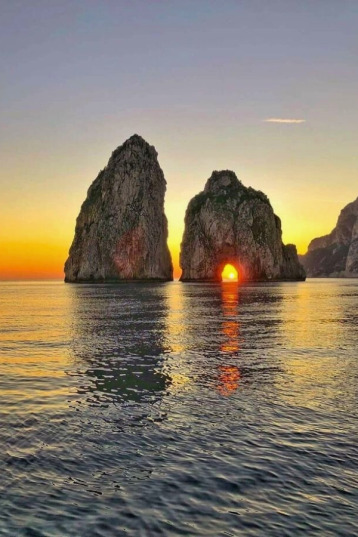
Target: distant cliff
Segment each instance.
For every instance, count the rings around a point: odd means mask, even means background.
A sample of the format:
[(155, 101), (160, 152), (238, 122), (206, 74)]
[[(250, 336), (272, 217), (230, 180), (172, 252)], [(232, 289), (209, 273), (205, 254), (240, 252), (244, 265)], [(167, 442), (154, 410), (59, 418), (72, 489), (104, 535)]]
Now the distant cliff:
[(358, 277), (358, 198), (344, 207), (339, 216), (336, 226), (330, 234), (312, 240), (305, 255), (300, 257), (309, 277)]
[(181, 281), (221, 281), (221, 273), (225, 264), (230, 263), (237, 268), (242, 279), (248, 281), (305, 280), (305, 272), (298, 259), (295, 245), (283, 245), (282, 240), (281, 221), (274, 213), (267, 196), (261, 192), (244, 186), (237, 178), (234, 172), (227, 171), (214, 172), (205, 185), (204, 191), (195, 196), (189, 203), (185, 218), (185, 228), (181, 247), (180, 262), (182, 269)]
[(167, 221), (164, 211), (164, 198), (166, 187), (166, 181), (158, 162), (156, 150), (138, 135), (134, 135), (114, 151), (105, 169), (101, 171), (90, 187), (77, 219), (74, 239), (65, 266), (65, 282), (137, 280), (171, 280), (173, 271), (171, 259), (167, 243)]

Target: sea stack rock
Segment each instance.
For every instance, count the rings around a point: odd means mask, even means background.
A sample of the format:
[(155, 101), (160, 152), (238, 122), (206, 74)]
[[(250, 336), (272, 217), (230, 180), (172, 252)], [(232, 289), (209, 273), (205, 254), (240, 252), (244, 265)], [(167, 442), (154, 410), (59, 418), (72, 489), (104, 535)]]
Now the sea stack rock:
[(232, 171), (214, 171), (205, 186), (204, 191), (195, 196), (189, 203), (185, 218), (185, 228), (181, 247), (180, 262), (182, 269), (181, 281), (221, 281), (221, 275), (224, 265), (229, 263), (236, 267), (239, 272), (241, 280), (246, 281), (305, 280), (305, 272), (299, 262), (295, 245), (284, 246), (282, 242), (281, 221), (274, 213), (267, 196), (261, 192), (244, 186)]
[(105, 169), (101, 171), (90, 187), (77, 219), (74, 239), (65, 266), (65, 282), (105, 282), (127, 280), (172, 280), (173, 271), (170, 253), (167, 244), (167, 221), (164, 211), (164, 198), (166, 187), (166, 181), (158, 162), (156, 149), (138, 135), (134, 135), (114, 151)]
[(339, 216), (336, 226), (330, 234), (312, 240), (308, 247), (308, 251), (301, 259), (309, 277), (358, 277), (358, 198), (344, 207)]

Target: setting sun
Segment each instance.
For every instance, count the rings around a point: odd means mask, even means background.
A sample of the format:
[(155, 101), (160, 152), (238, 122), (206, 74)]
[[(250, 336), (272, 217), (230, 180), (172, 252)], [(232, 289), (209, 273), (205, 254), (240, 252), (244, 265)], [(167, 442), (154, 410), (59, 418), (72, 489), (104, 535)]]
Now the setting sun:
[(239, 276), (238, 272), (234, 266), (230, 264), (226, 264), (223, 270), (221, 275), (222, 279), (223, 282), (228, 281), (234, 282), (239, 280)]

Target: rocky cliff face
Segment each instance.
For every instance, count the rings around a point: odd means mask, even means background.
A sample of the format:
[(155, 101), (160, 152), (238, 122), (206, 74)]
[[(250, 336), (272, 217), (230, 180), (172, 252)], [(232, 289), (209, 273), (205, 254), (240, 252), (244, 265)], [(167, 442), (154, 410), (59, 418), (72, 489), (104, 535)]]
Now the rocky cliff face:
[(341, 212), (336, 226), (330, 234), (312, 240), (308, 248), (308, 253), (301, 257), (302, 262), (306, 269), (308, 276), (313, 277), (358, 277), (358, 198), (353, 202), (348, 204)]
[(105, 169), (101, 171), (90, 187), (77, 219), (74, 239), (65, 266), (65, 282), (136, 280), (172, 280), (172, 263), (167, 244), (167, 221), (164, 211), (164, 198), (166, 187), (166, 181), (158, 162), (156, 150), (138, 135), (134, 135), (114, 151)]
[(181, 281), (221, 281), (221, 273), (225, 264), (229, 263), (235, 266), (239, 271), (241, 279), (248, 281), (291, 280), (305, 280), (304, 268), (299, 264), (295, 245), (283, 246), (280, 219), (275, 215), (268, 199), (263, 193), (244, 186), (232, 171), (215, 171), (206, 183), (204, 191), (193, 198), (188, 205), (185, 218), (185, 229), (181, 247), (180, 262), (183, 271)]

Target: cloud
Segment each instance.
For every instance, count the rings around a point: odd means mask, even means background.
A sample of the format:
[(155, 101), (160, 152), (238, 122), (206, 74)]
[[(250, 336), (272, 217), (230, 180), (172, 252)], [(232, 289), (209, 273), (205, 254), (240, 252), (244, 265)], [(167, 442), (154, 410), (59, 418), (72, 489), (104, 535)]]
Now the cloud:
[(267, 118), (269, 119), (265, 119), (264, 122), (275, 123), (294, 124), (298, 124), (303, 123), (307, 120), (303, 119), (283, 118)]

